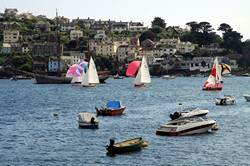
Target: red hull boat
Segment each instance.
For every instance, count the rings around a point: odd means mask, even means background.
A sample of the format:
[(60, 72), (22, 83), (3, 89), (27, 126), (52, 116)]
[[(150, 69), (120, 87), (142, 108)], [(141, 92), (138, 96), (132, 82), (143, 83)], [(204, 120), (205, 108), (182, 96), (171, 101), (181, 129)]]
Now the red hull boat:
[(103, 108), (99, 109), (96, 107), (95, 107), (97, 115), (108, 116), (112, 116), (121, 115), (124, 111), (126, 107), (121, 105), (121, 102), (119, 101), (109, 101), (107, 104), (106, 108)]
[(126, 107), (121, 107), (123, 108), (115, 109), (111, 109), (107, 108), (101, 109), (95, 108), (96, 110), (97, 115), (106, 116), (114, 116), (123, 114), (124, 111)]

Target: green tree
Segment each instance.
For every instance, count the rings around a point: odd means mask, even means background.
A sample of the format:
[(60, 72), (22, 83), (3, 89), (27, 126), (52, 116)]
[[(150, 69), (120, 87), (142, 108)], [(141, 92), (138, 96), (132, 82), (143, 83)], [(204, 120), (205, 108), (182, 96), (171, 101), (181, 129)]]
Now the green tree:
[(223, 37), (223, 41), (221, 45), (221, 46), (229, 51), (230, 50), (234, 52), (241, 53), (242, 49), (242, 42), (241, 40), (243, 37), (241, 34), (236, 31), (233, 31), (233, 27), (232, 29), (231, 26), (225, 23), (222, 23), (218, 29), (218, 30), (222, 31)]
[(165, 20), (159, 17), (155, 17), (153, 21), (152, 22), (152, 28), (156, 26), (163, 28), (167, 27), (166, 26)]
[(222, 33), (231, 32), (233, 30), (230, 25), (226, 24), (227, 23), (222, 23), (222, 25), (221, 23), (218, 29), (218, 30), (224, 32)]
[(151, 31), (146, 31), (142, 33), (139, 38), (140, 42), (140, 43), (147, 39), (149, 39), (153, 41), (156, 39), (157, 35)]

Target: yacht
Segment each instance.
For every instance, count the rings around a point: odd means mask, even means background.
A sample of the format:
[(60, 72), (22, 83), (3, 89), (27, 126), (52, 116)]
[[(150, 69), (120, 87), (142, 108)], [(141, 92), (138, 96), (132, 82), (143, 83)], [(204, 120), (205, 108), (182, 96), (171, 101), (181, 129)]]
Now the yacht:
[(169, 136), (175, 136), (188, 135), (204, 133), (209, 131), (216, 123), (216, 121), (215, 120), (198, 117), (194, 117), (196, 118), (186, 118), (173, 120), (161, 125), (156, 131), (156, 135)]
[(172, 114), (170, 114), (171, 121), (172, 120), (174, 120), (180, 118), (196, 117), (200, 116), (204, 116), (209, 113), (209, 110), (204, 110), (197, 108), (189, 108), (187, 109), (182, 110), (184, 111), (175, 112)]

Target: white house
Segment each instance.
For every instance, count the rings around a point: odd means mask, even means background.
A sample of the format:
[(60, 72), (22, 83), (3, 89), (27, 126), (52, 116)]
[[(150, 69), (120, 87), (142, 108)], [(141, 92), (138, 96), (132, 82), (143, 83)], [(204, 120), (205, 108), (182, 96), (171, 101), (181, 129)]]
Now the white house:
[(144, 26), (144, 24), (140, 22), (130, 22), (129, 25), (129, 29), (127, 29), (131, 32), (144, 32), (148, 30), (148, 27)]
[(77, 40), (81, 37), (83, 37), (83, 32), (79, 30), (71, 30), (70, 33), (70, 39), (73, 40)]
[(5, 30), (3, 34), (4, 36), (4, 43), (14, 43), (19, 41), (20, 35), (19, 31), (15, 30)]
[[(64, 51), (64, 55), (67, 55), (68, 58), (64, 58), (68, 60), (66, 61), (69, 61), (69, 65), (71, 65), (76, 64), (85, 59), (85, 53), (82, 53), (78, 51)], [(65, 57), (67, 56), (63, 56)]]
[(76, 26), (72, 24), (64, 24), (60, 25), (60, 31), (63, 32), (69, 32), (76, 29)]

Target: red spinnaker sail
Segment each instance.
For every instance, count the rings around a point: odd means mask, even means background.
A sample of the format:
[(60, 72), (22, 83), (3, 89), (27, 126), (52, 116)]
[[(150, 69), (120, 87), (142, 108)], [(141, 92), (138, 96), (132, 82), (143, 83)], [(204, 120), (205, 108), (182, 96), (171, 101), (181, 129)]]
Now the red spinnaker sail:
[(126, 71), (126, 75), (129, 77), (135, 77), (137, 72), (138, 72), (139, 66), (140, 68), (141, 61), (135, 61), (131, 62), (128, 66), (128, 67)]

